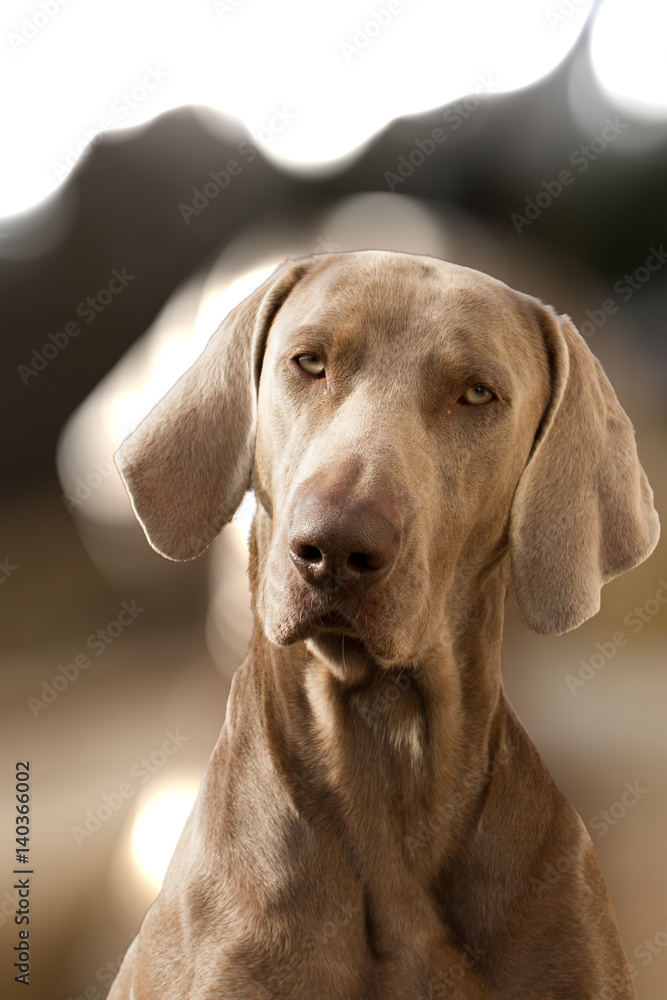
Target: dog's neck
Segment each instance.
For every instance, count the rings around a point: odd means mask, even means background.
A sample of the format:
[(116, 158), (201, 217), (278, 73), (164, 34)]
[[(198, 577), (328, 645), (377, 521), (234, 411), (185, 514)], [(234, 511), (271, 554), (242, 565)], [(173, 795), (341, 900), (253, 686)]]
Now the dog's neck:
[(257, 625), (251, 660), (260, 671), (262, 728), (275, 766), (282, 777), (298, 812), (316, 824), (343, 830), (352, 841), (359, 836), (378, 838), (386, 850), (409, 855), (417, 847), (421, 864), (430, 854), (436, 867), (479, 814), (494, 761), (506, 753), (503, 728), (505, 703), (500, 678), (500, 652), (507, 573), (502, 562), (476, 591), (477, 598), (469, 603), (464, 626), (457, 610), (458, 633), (453, 640), (446, 620), (418, 661), (394, 670), (369, 662), (363, 677), (356, 668), (351, 679), (314, 654), (304, 641), (284, 649), (270, 644)]

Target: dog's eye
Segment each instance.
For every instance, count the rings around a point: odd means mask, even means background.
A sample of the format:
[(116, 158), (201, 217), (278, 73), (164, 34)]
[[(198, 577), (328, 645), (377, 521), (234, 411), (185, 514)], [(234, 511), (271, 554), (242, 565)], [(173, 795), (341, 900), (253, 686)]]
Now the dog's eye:
[(476, 405), (486, 403), (495, 398), (493, 393), (485, 387), (481, 385), (476, 385), (468, 388), (463, 394), (461, 398), (468, 404)]
[(316, 377), (323, 376), (325, 368), (324, 363), (315, 354), (309, 353), (304, 353), (296, 357), (297, 364), (306, 372)]

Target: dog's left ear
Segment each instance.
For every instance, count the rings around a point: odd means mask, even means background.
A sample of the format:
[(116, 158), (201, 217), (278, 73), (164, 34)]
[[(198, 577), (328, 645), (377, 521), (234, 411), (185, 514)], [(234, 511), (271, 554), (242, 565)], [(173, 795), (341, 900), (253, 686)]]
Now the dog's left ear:
[(601, 585), (646, 559), (656, 546), (660, 532), (651, 489), (637, 455), (632, 425), (600, 366), (567, 316), (558, 318), (540, 305), (543, 330), (551, 368), (551, 397), (531, 453), (516, 489), (510, 519), (510, 553), (514, 590), (523, 619), (537, 633), (562, 634), (582, 624), (599, 610)]
[(306, 261), (287, 262), (227, 316), (199, 358), (124, 442), (114, 456), (136, 514), (152, 547), (171, 560), (185, 560), (200, 556), (234, 514), (249, 484), (253, 458), (257, 403), (256, 393), (267, 334), (275, 315), (308, 266)]

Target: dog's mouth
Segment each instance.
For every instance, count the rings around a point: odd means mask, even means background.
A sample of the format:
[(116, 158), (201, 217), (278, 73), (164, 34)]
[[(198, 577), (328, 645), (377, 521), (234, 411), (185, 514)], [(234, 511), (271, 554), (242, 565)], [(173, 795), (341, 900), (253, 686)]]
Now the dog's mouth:
[(337, 609), (323, 611), (311, 612), (301, 618), (299, 622), (299, 638), (305, 640), (309, 649), (327, 662), (336, 670), (342, 671), (341, 676), (346, 676), (379, 661), (372, 636), (368, 634), (356, 617)]
[(290, 630), (290, 641), (300, 641), (319, 636), (326, 636), (332, 639), (336, 637), (350, 641), (361, 639), (362, 628), (356, 617), (337, 608), (325, 609), (313, 608), (308, 610), (302, 610), (293, 622)]
[(330, 662), (335, 661), (340, 666), (365, 663), (381, 664), (393, 660), (393, 644), (386, 629), (379, 622), (379, 613), (377, 609), (363, 605), (356, 600), (354, 610), (341, 607), (339, 596), (334, 607), (330, 600), (318, 600), (309, 608), (300, 607), (297, 613), (282, 621), (275, 638), (280, 645), (290, 645), (295, 642), (305, 641), (309, 647), (325, 657)]
[(305, 619), (304, 624), (311, 632), (318, 631), (330, 632), (341, 635), (354, 636), (358, 631), (356, 623), (347, 615), (337, 610), (314, 614)]

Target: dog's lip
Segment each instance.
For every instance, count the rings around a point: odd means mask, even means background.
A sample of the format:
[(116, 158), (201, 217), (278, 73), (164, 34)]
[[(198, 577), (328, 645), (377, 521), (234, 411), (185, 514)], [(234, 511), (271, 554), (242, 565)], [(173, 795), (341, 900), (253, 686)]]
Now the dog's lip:
[(372, 651), (373, 647), (363, 630), (355, 623), (354, 619), (342, 612), (335, 610), (311, 614), (303, 624), (302, 638), (320, 641), (326, 648), (339, 650), (343, 658), (357, 652), (366, 660), (373, 657)]
[(356, 649), (366, 657), (381, 663), (391, 662), (394, 654), (383, 652), (388, 638), (374, 628), (377, 610), (358, 600), (348, 601), (338, 595), (335, 600), (325, 595), (311, 596), (312, 604), (302, 600), (293, 602), (293, 614), (281, 616), (280, 625), (273, 634), (278, 645), (290, 645), (295, 642), (320, 639), (329, 646), (345, 641), (345, 645), (339, 647), (350, 652)]
[(330, 610), (328, 611), (314, 611), (304, 616), (301, 620), (301, 624), (309, 630), (320, 630), (352, 635), (359, 636), (359, 631), (358, 627), (351, 617), (338, 610)]
[(366, 637), (365, 630), (358, 614), (359, 607), (349, 608), (341, 605), (340, 599), (334, 601), (326, 598), (317, 600), (309, 607), (304, 607), (302, 603), (300, 611), (293, 621), (294, 636), (300, 641), (319, 634), (337, 635), (341, 637), (357, 638), (362, 640)]

